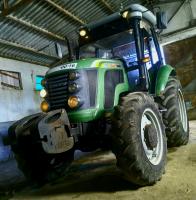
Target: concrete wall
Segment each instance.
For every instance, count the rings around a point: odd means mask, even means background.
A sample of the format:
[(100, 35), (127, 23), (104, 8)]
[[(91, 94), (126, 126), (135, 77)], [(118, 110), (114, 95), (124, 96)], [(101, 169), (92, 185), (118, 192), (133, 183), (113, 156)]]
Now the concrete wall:
[(166, 10), (168, 14), (168, 15), (172, 13), (172, 14), (176, 14), (173, 16), (168, 16), (168, 20), (169, 20), (167, 29), (166, 29), (162, 32), (162, 36), (163, 35), (178, 31), (183, 29), (189, 27), (190, 23), (193, 18), (191, 6), (193, 2), (192, 1), (190, 2), (186, 2), (180, 7), (180, 3), (178, 3), (179, 5), (176, 6), (174, 11), (174, 7), (170, 4), (168, 4), (164, 5), (164, 10)]
[(39, 106), (41, 100), (39, 96), (39, 92), (34, 90), (35, 86), (35, 75), (44, 75), (49, 68), (36, 65), (8, 59), (2, 58), (0, 56), (0, 70), (4, 70), (20, 72), (21, 74), (23, 90), (16, 90), (11, 88), (3, 87), (0, 83), (0, 163), (8, 160), (13, 158), (13, 153), (10, 146), (6, 146), (4, 143), (4, 139), (6, 139), (9, 126), (15, 121), (23, 117), (33, 113), (40, 112)]
[(195, 0), (191, 0), (191, 7), (192, 11), (193, 19), (196, 19), (196, 1)]
[(196, 0), (188, 0), (186, 1), (178, 1), (171, 3), (162, 4), (161, 6), (161, 10), (166, 11), (168, 18), (168, 25), (167, 29), (163, 30), (161, 33), (160, 42), (163, 44), (167, 44), (171, 43), (185, 39), (196, 36)]
[(38, 92), (34, 90), (35, 84), (35, 76), (38, 75), (45, 75), (45, 74), (48, 69), (47, 67), (44, 67), (36, 65), (8, 59), (2, 58), (0, 58), (0, 70), (4, 70), (20, 72), (21, 74), (23, 90), (17, 90), (0, 85), (0, 122), (14, 121), (19, 119), (27, 115), (38, 112), (40, 111), (39, 107), (40, 103), (41, 100), (39, 96), (39, 92)]

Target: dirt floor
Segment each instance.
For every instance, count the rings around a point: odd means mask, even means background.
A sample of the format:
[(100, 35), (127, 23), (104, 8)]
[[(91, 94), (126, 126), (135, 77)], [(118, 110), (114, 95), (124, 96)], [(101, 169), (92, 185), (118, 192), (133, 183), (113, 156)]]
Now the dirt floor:
[[(106, 199), (119, 200), (156, 200), (160, 199), (165, 200), (196, 200), (196, 121), (190, 121), (191, 132), (190, 143), (186, 146), (183, 146), (179, 148), (173, 148), (168, 150), (168, 161), (166, 169), (166, 172), (161, 180), (153, 186), (139, 188), (123, 179), (123, 173), (117, 169), (115, 165), (115, 158), (111, 152), (96, 152), (76, 160), (72, 165), (69, 172), (65, 178), (61, 178), (54, 183), (46, 185), (40, 188), (36, 188), (26, 185), (23, 178), (19, 178), (17, 186), (7, 189), (7, 195), (1, 198), (3, 199), (20, 200), (67, 200), (71, 199), (90, 200)], [(16, 183), (16, 178), (11, 181), (15, 180)], [(24, 181), (19, 181), (20, 179)]]

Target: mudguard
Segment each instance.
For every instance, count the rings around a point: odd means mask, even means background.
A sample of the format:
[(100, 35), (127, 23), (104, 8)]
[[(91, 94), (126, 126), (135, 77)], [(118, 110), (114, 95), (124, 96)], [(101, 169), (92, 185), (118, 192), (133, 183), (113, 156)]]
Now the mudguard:
[(161, 67), (158, 72), (156, 80), (155, 90), (155, 94), (156, 96), (160, 96), (164, 90), (168, 81), (170, 75), (176, 75), (175, 69), (169, 65), (165, 65)]

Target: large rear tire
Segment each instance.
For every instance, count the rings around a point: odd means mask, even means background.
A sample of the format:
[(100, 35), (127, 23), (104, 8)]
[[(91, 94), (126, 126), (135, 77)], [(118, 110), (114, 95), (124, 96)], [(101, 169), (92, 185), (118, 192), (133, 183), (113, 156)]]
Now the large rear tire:
[[(42, 184), (53, 181), (63, 175), (74, 158), (74, 151), (72, 150), (63, 153), (57, 154), (47, 154), (43, 149), (41, 144), (41, 140), (39, 134), (35, 128), (35, 124), (46, 115), (40, 114), (38, 115), (34, 115), (26, 117), (18, 121), (11, 126), (8, 130), (11, 142), (11, 146), (13, 151), (19, 168), (24, 174), (27, 179), (28, 180), (35, 183)], [(17, 129), (20, 130), (19, 132), (15, 130)]]
[(166, 110), (163, 114), (163, 120), (166, 127), (166, 133), (168, 145), (170, 147), (174, 147), (187, 144), (189, 140), (189, 125), (188, 121), (186, 108), (182, 92), (182, 88), (179, 80), (174, 77), (170, 77), (165, 89), (162, 97), (161, 98), (161, 104)]
[(112, 122), (112, 129), (111, 133), (112, 139), (112, 149), (117, 159), (117, 166), (122, 169), (128, 179), (135, 184), (143, 186), (147, 185), (151, 185), (155, 183), (160, 180), (165, 168), (167, 147), (166, 139), (163, 122), (158, 109), (156, 105), (151, 97), (143, 93), (138, 92), (136, 93), (131, 93), (121, 99), (120, 105), (116, 107), (113, 115)]

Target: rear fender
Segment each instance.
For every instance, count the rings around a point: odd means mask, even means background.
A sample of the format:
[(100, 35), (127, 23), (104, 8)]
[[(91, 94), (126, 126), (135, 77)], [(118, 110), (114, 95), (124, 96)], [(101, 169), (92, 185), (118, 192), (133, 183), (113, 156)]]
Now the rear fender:
[(157, 96), (161, 96), (163, 92), (164, 91), (170, 75), (176, 75), (176, 72), (174, 68), (169, 65), (165, 65), (163, 66), (159, 69), (159, 70), (157, 74), (155, 89), (155, 95)]

